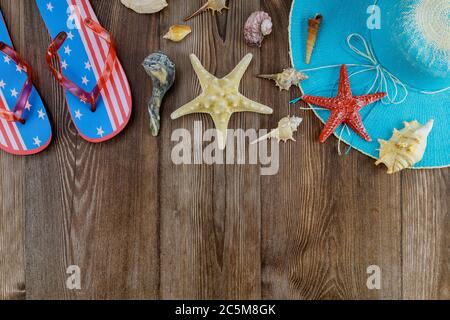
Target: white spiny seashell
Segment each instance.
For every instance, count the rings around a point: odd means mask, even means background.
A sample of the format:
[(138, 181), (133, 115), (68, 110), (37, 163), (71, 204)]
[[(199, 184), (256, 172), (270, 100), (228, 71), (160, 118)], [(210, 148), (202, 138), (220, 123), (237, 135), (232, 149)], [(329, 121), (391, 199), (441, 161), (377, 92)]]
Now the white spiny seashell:
[(415, 164), (422, 160), (427, 144), (427, 139), (433, 127), (433, 120), (429, 120), (427, 124), (423, 125), (416, 121), (408, 122), (404, 122), (404, 129), (400, 130), (395, 129), (392, 137), (389, 141), (379, 140), (381, 146), (380, 151), (380, 159), (376, 162), (376, 166), (382, 163), (386, 165), (388, 169), (388, 174), (392, 174), (407, 168), (410, 168)]
[(203, 12), (204, 12), (208, 10), (212, 11), (213, 15), (216, 11), (217, 12), (221, 13), (223, 9), (229, 9), (226, 5), (226, 0), (208, 0), (203, 6), (191, 15), (189, 17), (185, 18), (185, 22), (193, 18)]
[(160, 11), (165, 8), (169, 4), (164, 0), (121, 0), (122, 4), (138, 13), (145, 14), (155, 13)]
[(278, 142), (282, 141), (286, 143), (289, 140), (296, 141), (293, 136), (293, 135), (297, 130), (303, 119), (295, 116), (291, 117), (287, 117), (283, 118), (279, 121), (277, 130), (276, 128), (268, 134), (251, 143), (255, 144), (264, 140), (274, 138), (278, 139)]
[(276, 85), (279, 87), (280, 91), (283, 90), (289, 91), (292, 85), (299, 86), (300, 82), (308, 79), (308, 76), (301, 72), (297, 71), (293, 68), (289, 68), (284, 70), (283, 72), (277, 74), (261, 75), (257, 76), (260, 78), (267, 79), (275, 81)]

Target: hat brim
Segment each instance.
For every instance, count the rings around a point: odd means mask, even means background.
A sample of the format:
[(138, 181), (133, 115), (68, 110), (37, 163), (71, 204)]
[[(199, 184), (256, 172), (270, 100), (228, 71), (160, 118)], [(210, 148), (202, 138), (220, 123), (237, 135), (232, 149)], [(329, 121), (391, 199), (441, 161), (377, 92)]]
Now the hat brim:
[[(293, 0), (290, 18), (289, 34), (292, 64), (296, 70), (307, 70), (319, 68), (326, 66), (337, 66), (317, 70), (305, 71), (310, 78), (302, 83), (303, 92), (312, 95), (335, 96), (337, 92), (337, 84), (339, 77), (339, 68), (340, 64), (355, 65), (367, 65), (367, 61), (350, 49), (347, 43), (347, 37), (351, 34), (361, 34), (370, 43), (370, 31), (367, 26), (368, 8), (376, 2), (372, 0), (339, 0), (331, 1)], [(361, 115), (364, 125), (374, 141), (368, 143), (350, 130), (343, 130), (342, 126), (336, 130), (335, 135), (347, 144), (361, 152), (375, 159), (379, 159), (379, 146), (378, 139), (390, 140), (394, 128), (403, 129), (403, 122), (416, 120), (423, 124), (433, 118), (434, 127), (428, 138), (427, 148), (423, 159), (413, 167), (419, 169), (448, 167), (450, 163), (450, 140), (448, 135), (450, 126), (450, 108), (448, 104), (450, 96), (450, 90), (436, 94), (426, 94), (412, 88), (408, 88), (408, 96), (401, 104), (390, 104), (376, 103), (361, 109)], [(308, 30), (308, 19), (314, 16), (318, 13), (322, 14), (324, 18), (310, 64), (305, 64), (306, 48), (306, 42)], [(352, 90), (355, 95), (364, 95), (372, 85), (376, 76), (376, 71), (359, 73), (351, 78)], [(311, 107), (322, 122), (327, 122), (330, 112)], [(357, 72), (362, 68), (355, 66), (349, 66), (349, 73)], [(392, 48), (394, 55), (397, 48)]]

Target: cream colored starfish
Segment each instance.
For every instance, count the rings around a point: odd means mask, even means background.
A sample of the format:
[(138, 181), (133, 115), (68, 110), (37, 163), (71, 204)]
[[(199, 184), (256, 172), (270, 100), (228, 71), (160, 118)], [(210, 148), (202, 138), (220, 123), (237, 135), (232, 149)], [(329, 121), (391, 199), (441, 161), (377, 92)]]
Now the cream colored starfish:
[(194, 113), (206, 113), (211, 116), (215, 124), (217, 131), (218, 146), (222, 151), (226, 146), (228, 124), (233, 113), (238, 112), (254, 112), (264, 114), (272, 114), (273, 110), (266, 106), (253, 101), (243, 96), (239, 91), (239, 86), (242, 78), (253, 58), (253, 54), (247, 54), (231, 73), (220, 80), (208, 72), (202, 65), (198, 58), (193, 54), (190, 55), (191, 62), (200, 82), (202, 90), (202, 94), (195, 99), (174, 112), (170, 117), (174, 120), (186, 115)]

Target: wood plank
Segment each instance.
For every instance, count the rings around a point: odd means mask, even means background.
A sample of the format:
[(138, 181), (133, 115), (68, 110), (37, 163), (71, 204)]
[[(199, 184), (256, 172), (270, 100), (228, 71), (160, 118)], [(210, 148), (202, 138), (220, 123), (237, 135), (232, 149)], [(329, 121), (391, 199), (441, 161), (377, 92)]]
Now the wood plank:
[[(97, 298), (104, 299), (157, 298), (159, 285), (157, 172), (158, 156), (156, 143), (148, 137), (148, 125), (145, 119), (145, 103), (150, 91), (149, 80), (135, 59), (143, 60), (147, 53), (158, 47), (149, 31), (158, 27), (158, 16), (137, 16), (122, 6), (119, 1), (91, 1), (101, 23), (114, 35), (118, 45), (118, 53), (133, 89), (134, 115), (127, 129), (112, 141), (98, 145), (90, 144), (79, 138), (68, 116), (62, 92), (45, 68), (39, 70), (42, 77), (38, 82), (50, 109), (57, 129), (56, 138), (51, 148), (41, 156), (31, 158), (27, 164), (30, 171), (34, 173), (27, 182), (27, 272), (28, 298)], [(66, 288), (66, 268), (72, 265), (80, 266), (82, 291), (71, 291)], [(36, 12), (34, 1), (26, 1), (28, 27), (38, 26), (40, 31), (45, 29)], [(39, 62), (43, 66), (45, 47), (50, 41), (43, 30), (33, 41), (33, 47), (38, 48)]]
[[(199, 86), (189, 61), (188, 54), (195, 53), (210, 72), (220, 77), (229, 73), (247, 52), (254, 52), (256, 56), (243, 81), (242, 92), (250, 98), (257, 99), (253, 75), (258, 72), (258, 50), (247, 48), (243, 42), (242, 26), (250, 13), (259, 8), (259, 1), (244, 1), (231, 5), (231, 10), (216, 18), (206, 13), (189, 22), (195, 32), (181, 44), (162, 42), (161, 47), (176, 62), (178, 75), (177, 83), (166, 101), (162, 136), (161, 185), (161, 294), (163, 298), (215, 299), (234, 298), (260, 298), (260, 227), (259, 170), (256, 166), (194, 165), (175, 166), (170, 157), (174, 143), (169, 143), (173, 130), (183, 127), (193, 134), (195, 120), (202, 121), (203, 131), (212, 128), (212, 119), (203, 115), (191, 115), (175, 121), (168, 120), (170, 113), (199, 94)], [(200, 7), (203, 1), (183, 1), (166, 9), (161, 20), (161, 36), (171, 24), (180, 23), (185, 16)], [(230, 123), (230, 128), (258, 128), (260, 116), (252, 114), (235, 114)]]
[[(280, 92), (271, 82), (264, 82), (261, 89), (261, 95), (265, 103), (278, 106), (276, 114), (270, 120), (269, 127), (275, 128), (279, 119), (289, 114), (305, 118), (297, 134), (297, 142), (280, 145), (280, 173), (272, 177), (264, 177), (262, 187), (262, 249), (263, 297), (270, 299), (344, 299), (399, 298), (401, 294), (400, 224), (401, 220), (400, 181), (399, 176), (389, 177), (374, 166), (373, 161), (353, 150), (349, 156), (338, 157), (335, 137), (321, 145), (317, 141), (322, 125), (312, 112), (298, 110), (299, 104), (288, 109), (289, 100), (300, 95), (298, 90), (292, 89), (291, 94)], [(264, 73), (276, 73), (290, 66), (287, 29), (289, 19), (290, 1), (264, 1), (264, 7), (271, 15), (274, 20), (276, 38), (269, 38), (262, 49), (261, 63)], [(365, 272), (370, 265), (379, 265), (382, 271), (382, 290), (369, 291), (365, 284), (369, 275)]]
[[(0, 300), (7, 299), (24, 299), (26, 294), (25, 289), (25, 259), (24, 252), (25, 220), (24, 218), (25, 210), (23, 198), (25, 180), (24, 171), (25, 159), (20, 157), (12, 156), (1, 151), (0, 156), (0, 267)], [(1, 9), (12, 40), (17, 48), (23, 48), (21, 41), (21, 28), (18, 27), (24, 23), (23, 14), (23, 6), (17, 6), (12, 0), (4, 1), (0, 1)]]
[(450, 186), (450, 169), (444, 169), (431, 171), (411, 171), (403, 173), (402, 180), (403, 222), (402, 226), (403, 230), (403, 298), (408, 299), (435, 299), (450, 300), (450, 205), (448, 193)]

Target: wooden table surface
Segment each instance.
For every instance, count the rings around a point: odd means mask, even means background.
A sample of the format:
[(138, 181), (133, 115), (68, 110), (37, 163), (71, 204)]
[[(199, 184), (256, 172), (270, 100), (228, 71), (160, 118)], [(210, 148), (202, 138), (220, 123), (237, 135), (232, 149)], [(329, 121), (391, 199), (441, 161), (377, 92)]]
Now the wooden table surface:
[[(194, 33), (182, 43), (174, 44), (162, 39), (168, 28), (199, 7), (204, 0), (169, 0), (171, 5), (160, 14), (138, 15), (122, 6), (119, 0), (91, 0), (101, 22), (114, 36), (118, 44), (118, 53), (132, 86), (134, 110), (130, 124), (122, 134), (112, 141), (96, 146), (80, 139), (70, 119), (62, 90), (53, 79), (43, 57), (50, 40), (34, 0), (0, 0), (0, 4), (16, 48), (33, 67), (36, 85), (51, 115), (55, 138), (48, 150), (37, 156), (22, 158), (0, 153), (0, 297), (8, 299), (43, 299), (121, 298), (166, 299), (172, 298), (201, 299), (387, 299), (450, 298), (450, 234), (449, 169), (429, 171), (408, 171), (388, 176), (383, 167), (375, 167), (373, 160), (355, 151), (344, 157), (338, 157), (335, 138), (322, 145), (316, 141), (323, 125), (309, 112), (287, 107), (290, 99), (299, 95), (297, 91), (280, 93), (271, 82), (254, 78), (258, 73), (272, 73), (289, 66), (288, 32), (290, 0), (234, 0), (228, 13), (215, 17), (205, 14), (189, 22)], [(233, 115), (229, 128), (274, 128), (281, 117), (291, 113), (305, 118), (296, 136), (297, 142), (280, 146), (280, 172), (273, 176), (261, 176), (259, 165), (173, 165), (171, 134), (176, 128), (185, 128), (193, 132), (194, 120), (202, 120), (204, 129), (214, 127), (209, 116), (193, 115), (171, 122), (170, 113), (199, 94), (200, 88), (187, 56), (194, 52), (214, 75), (223, 76), (249, 51), (255, 56), (241, 86), (244, 95), (275, 108), (273, 117), (249, 113)], [(166, 52), (177, 65), (177, 82), (165, 101), (161, 136), (151, 138), (146, 104), (151, 94), (151, 81), (140, 65), (148, 54), (159, 50)], [(250, 13), (260, 9), (270, 12), (275, 28), (261, 50), (244, 45), (242, 27)], [(369, 290), (366, 285), (367, 267), (377, 264), (381, 269), (381, 290)], [(68, 290), (66, 268), (77, 264), (81, 271), (81, 290)]]

